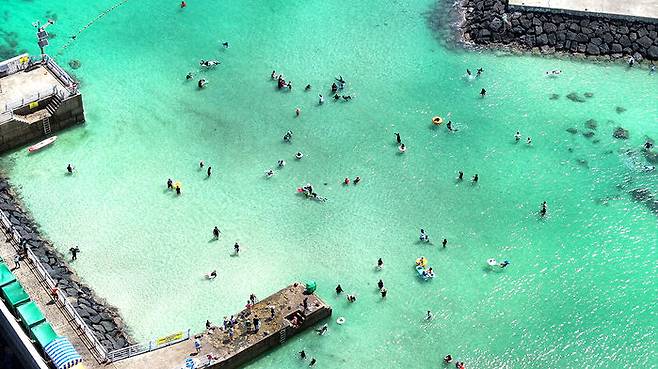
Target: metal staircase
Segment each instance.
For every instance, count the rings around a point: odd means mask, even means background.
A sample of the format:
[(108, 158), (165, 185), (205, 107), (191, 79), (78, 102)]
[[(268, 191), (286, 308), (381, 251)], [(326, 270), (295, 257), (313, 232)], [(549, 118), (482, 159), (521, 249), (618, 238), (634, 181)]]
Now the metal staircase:
[(62, 103), (62, 99), (60, 97), (58, 93), (55, 93), (52, 98), (50, 103), (48, 104), (46, 108), (48, 112), (51, 116), (54, 115), (57, 110), (61, 104)]

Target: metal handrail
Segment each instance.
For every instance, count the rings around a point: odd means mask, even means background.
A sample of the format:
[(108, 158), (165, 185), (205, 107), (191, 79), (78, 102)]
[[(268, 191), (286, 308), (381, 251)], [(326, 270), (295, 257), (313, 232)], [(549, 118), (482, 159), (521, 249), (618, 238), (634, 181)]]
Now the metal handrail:
[(57, 94), (58, 96), (62, 97), (58, 90), (56, 84), (46, 89), (41, 90), (26, 97), (22, 97), (20, 100), (16, 100), (5, 103), (4, 110), (0, 113), (11, 112), (19, 108), (26, 106), (32, 102), (39, 101)]
[[(125, 347), (120, 349), (109, 351), (101, 344), (93, 332), (68, 300), (65, 294), (58, 289), (56, 293), (57, 300), (62, 304), (63, 311), (67, 313), (71, 319), (70, 321), (81, 330), (83, 334), (89, 341), (96, 351), (102, 362), (113, 362), (166, 347), (189, 339), (191, 335), (191, 330), (187, 329), (178, 339), (169, 341), (159, 344), (157, 339), (152, 340), (147, 343), (140, 343)], [(57, 283), (48, 273), (39, 258), (27, 247), (26, 252), (27, 257), (38, 273), (43, 279), (45, 283), (51, 290), (56, 287)], [(11, 235), (12, 245), (17, 252), (20, 252), (19, 246), (23, 239), (13, 226), (4, 210), (0, 210), (0, 221), (6, 233)]]
[[(100, 343), (97, 338), (70, 303), (66, 297), (61, 291), (57, 290), (57, 299), (64, 307), (63, 311), (66, 311), (78, 327), (84, 334), (98, 354), (102, 362), (107, 361), (107, 351)], [(56, 283), (47, 272), (36, 255), (28, 248), (26, 252), (27, 257), (34, 266), (38, 273), (44, 280), (47, 286), (51, 289), (55, 287)], [(5, 231), (11, 235), (13, 242), (11, 243), (17, 252), (21, 250), (16, 246), (20, 245), (23, 239), (11, 224), (5, 211), (0, 210), (0, 215)]]

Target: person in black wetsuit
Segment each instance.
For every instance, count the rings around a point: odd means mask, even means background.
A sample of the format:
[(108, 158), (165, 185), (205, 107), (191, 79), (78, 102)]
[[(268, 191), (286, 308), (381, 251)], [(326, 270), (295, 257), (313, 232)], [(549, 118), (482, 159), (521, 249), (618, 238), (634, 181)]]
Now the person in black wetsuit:
[(335, 289), (336, 293), (337, 294), (341, 294), (343, 291), (344, 293), (344, 291), (339, 283)]
[(400, 133), (398, 132), (395, 133), (396, 137), (396, 140), (399, 145), (401, 142), (401, 140)]
[(213, 235), (215, 239), (219, 238), (220, 233), (221, 233), (218, 227), (216, 225), (213, 230)]

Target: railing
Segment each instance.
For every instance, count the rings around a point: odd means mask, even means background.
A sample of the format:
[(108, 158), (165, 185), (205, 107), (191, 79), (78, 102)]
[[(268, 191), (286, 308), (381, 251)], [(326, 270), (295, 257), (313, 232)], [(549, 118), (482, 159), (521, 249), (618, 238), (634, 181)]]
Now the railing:
[[(100, 362), (112, 362), (125, 359), (134, 356), (166, 347), (189, 339), (191, 334), (190, 329), (172, 334), (168, 336), (152, 340), (147, 343), (140, 343), (108, 352), (68, 300), (63, 292), (57, 289), (56, 295), (57, 299), (61, 304), (65, 316), (68, 315), (69, 321), (75, 327), (79, 328), (82, 336), (86, 338), (91, 346), (90, 350), (95, 350)], [(14, 228), (5, 211), (0, 210), (0, 222), (5, 233), (9, 237), (12, 245), (17, 252), (23, 251), (20, 246), (23, 240), (18, 231)], [(35, 268), (37, 273), (42, 277), (45, 284), (51, 290), (56, 287), (57, 283), (52, 278), (45, 269), (41, 261), (29, 248), (24, 248), (28, 259)]]
[(77, 93), (77, 84), (69, 75), (66, 71), (65, 71), (47, 55), (44, 55), (44, 59), (45, 63), (47, 69), (52, 73), (68, 88), (70, 93), (73, 94)]
[[(91, 346), (91, 350), (95, 350), (100, 362), (105, 362), (107, 359), (107, 352), (97, 339), (93, 332), (82, 319), (70, 303), (62, 291), (57, 290), (56, 296), (58, 301), (62, 304), (63, 310), (75, 327), (79, 328), (82, 332), (82, 336), (86, 338)], [(38, 258), (28, 247), (25, 251), (28, 259), (35, 268), (37, 272), (43, 279), (47, 287), (52, 290), (57, 284), (47, 272)], [(19, 246), (23, 240), (18, 231), (16, 231), (9, 220), (5, 211), (0, 210), (0, 219), (5, 231), (11, 238), (12, 244), (18, 253), (21, 251)]]
[(156, 350), (190, 339), (190, 328), (185, 332), (179, 332), (163, 338), (152, 340), (147, 343), (141, 343), (109, 352), (108, 357), (109, 361), (116, 361), (124, 359), (144, 353)]
[(3, 112), (11, 112), (16, 109), (27, 105), (30, 103), (42, 100), (51, 96), (58, 94), (57, 86), (53, 85), (53, 86), (39, 91), (30, 95), (23, 97), (19, 100), (10, 101), (5, 104)]

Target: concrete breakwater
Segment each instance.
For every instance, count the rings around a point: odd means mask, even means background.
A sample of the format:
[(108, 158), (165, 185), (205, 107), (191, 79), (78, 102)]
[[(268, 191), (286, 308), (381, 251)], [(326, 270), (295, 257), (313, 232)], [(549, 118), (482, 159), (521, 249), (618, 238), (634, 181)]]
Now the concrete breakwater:
[(67, 299), (98, 340), (104, 347), (106, 351), (110, 351), (128, 346), (131, 342), (129, 335), (124, 331), (125, 327), (122, 320), (115, 309), (102, 302), (91, 289), (80, 282), (68, 266), (63, 256), (54, 250), (52, 246), (40, 236), (33, 221), (21, 207), (12, 191), (8, 182), (5, 178), (0, 178), (0, 209), (7, 215), (11, 228), (19, 234), (23, 241), (20, 247), (29, 248), (39, 260), (46, 271), (57, 284), (57, 288), (66, 295)]
[(462, 17), (457, 26), (464, 43), (481, 46), (509, 48), (545, 54), (561, 53), (594, 57), (607, 60), (634, 57), (638, 62), (645, 59), (658, 60), (658, 22), (654, 20), (597, 14), (542, 10), (534, 8), (508, 6), (508, 0), (460, 0), (454, 5), (459, 8)]

